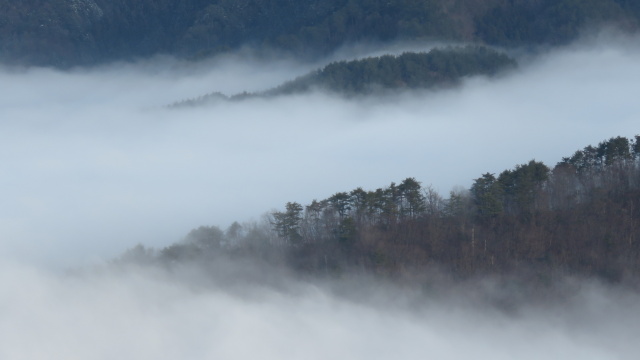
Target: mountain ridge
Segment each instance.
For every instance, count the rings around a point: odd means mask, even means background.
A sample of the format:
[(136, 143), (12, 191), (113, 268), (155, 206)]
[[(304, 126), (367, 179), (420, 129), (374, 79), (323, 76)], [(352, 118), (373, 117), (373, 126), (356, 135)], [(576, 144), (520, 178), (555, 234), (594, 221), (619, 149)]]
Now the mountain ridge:
[(135, 59), (164, 54), (190, 59), (206, 57), (247, 46), (257, 49), (279, 51), (299, 57), (315, 58), (326, 55), (346, 44), (371, 41), (386, 42), (401, 40), (427, 40), (460, 41), (500, 46), (557, 45), (576, 39), (582, 29), (595, 26), (613, 25), (633, 32), (639, 27), (640, 6), (629, 0), (551, 0), (527, 1), (487, 0), (483, 1), (407, 0), (388, 2), (373, 0), (314, 0), (302, 3), (289, 0), (260, 1), (256, 0), (194, 0), (188, 1), (166, 0), (28, 0), (20, 1), (0, 0), (0, 61), (10, 64), (60, 67), (89, 66), (106, 62)]
[(407, 90), (430, 89), (456, 86), (463, 78), (482, 75), (493, 76), (517, 67), (517, 62), (505, 54), (486, 47), (466, 45), (435, 48), (427, 52), (404, 52), (399, 55), (388, 55), (374, 56), (346, 61), (336, 61), (270, 89), (260, 92), (252, 93), (244, 92), (228, 96), (220, 92), (213, 92), (202, 96), (173, 103), (169, 107), (195, 106), (218, 101), (236, 101), (260, 97), (270, 97), (299, 94), (315, 91), (323, 91), (348, 97), (376, 95)]

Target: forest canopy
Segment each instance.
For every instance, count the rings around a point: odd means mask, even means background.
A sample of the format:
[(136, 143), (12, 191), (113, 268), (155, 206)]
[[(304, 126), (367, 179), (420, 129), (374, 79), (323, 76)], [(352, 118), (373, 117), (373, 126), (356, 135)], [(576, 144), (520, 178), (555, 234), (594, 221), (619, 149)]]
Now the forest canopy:
[(65, 67), (139, 58), (160, 54), (168, 54), (184, 58), (200, 58), (247, 46), (267, 52), (275, 50), (303, 57), (323, 56), (346, 44), (362, 42), (384, 42), (400, 40), (422, 41), (427, 40), (458, 41), (507, 46), (554, 45), (566, 43), (576, 38), (584, 28), (612, 25), (632, 32), (639, 27), (640, 7), (635, 0), (542, 0), (538, 1), (508, 0), (407, 0), (397, 1), (361, 0), (260, 1), (254, 0), (41, 0), (0, 0), (0, 61), (13, 64)]
[(517, 62), (504, 54), (485, 47), (473, 46), (460, 47), (437, 48), (425, 53), (414, 53), (406, 52), (398, 56), (388, 55), (367, 58), (358, 60), (334, 62), (317, 71), (271, 90), (266, 94), (285, 94), (302, 92), (317, 88), (348, 94), (365, 94), (373, 92), (377, 89), (416, 89), (440, 86), (454, 85), (463, 77), (478, 75), (494, 75), (500, 71), (515, 67)]
[(227, 96), (219, 92), (215, 92), (192, 99), (174, 103), (171, 107), (193, 106), (221, 100), (241, 100), (257, 97), (267, 97), (305, 93), (316, 90), (325, 91), (348, 96), (367, 95), (375, 95), (390, 91), (440, 88), (458, 85), (463, 78), (480, 75), (492, 76), (516, 67), (517, 62), (505, 54), (486, 47), (468, 45), (463, 47), (434, 48), (428, 52), (405, 52), (398, 56), (386, 55), (348, 61), (333, 62), (322, 68), (266, 91), (257, 93), (243, 93)]

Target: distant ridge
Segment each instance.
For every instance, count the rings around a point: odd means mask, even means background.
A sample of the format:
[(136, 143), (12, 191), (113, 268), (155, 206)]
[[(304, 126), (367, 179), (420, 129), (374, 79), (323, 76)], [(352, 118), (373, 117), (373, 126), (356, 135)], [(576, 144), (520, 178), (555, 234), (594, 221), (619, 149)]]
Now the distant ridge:
[(242, 93), (230, 96), (215, 92), (193, 99), (186, 100), (172, 104), (171, 107), (194, 106), (212, 102), (228, 100), (234, 101), (258, 97), (268, 97), (306, 93), (314, 90), (327, 91), (348, 96), (370, 95), (408, 89), (426, 89), (440, 87), (455, 86), (464, 77), (479, 75), (493, 76), (500, 72), (517, 67), (516, 61), (505, 54), (486, 47), (476, 46), (436, 48), (428, 52), (406, 52), (398, 56), (386, 55), (355, 60), (335, 62), (269, 90), (257, 93)]

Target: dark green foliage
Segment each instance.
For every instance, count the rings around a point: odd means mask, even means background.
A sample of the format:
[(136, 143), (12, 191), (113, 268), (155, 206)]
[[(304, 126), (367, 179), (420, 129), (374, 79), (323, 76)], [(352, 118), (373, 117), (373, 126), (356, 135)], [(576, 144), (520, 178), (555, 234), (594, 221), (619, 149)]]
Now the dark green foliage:
[(543, 185), (549, 178), (550, 169), (542, 163), (532, 160), (527, 164), (519, 165), (513, 170), (506, 170), (499, 175), (498, 181), (503, 191), (505, 208), (512, 214), (529, 214), (532, 210), (533, 205), (536, 198)]
[(599, 171), (604, 164), (603, 153), (601, 154), (598, 153), (598, 149), (590, 145), (581, 150), (577, 150), (571, 157), (564, 157), (561, 162), (571, 166), (581, 173), (586, 172), (590, 172)]
[(300, 243), (302, 239), (300, 232), (300, 223), (302, 219), (302, 215), (303, 207), (299, 203), (293, 202), (286, 203), (286, 212), (275, 212), (272, 214), (273, 218), (273, 227), (279, 236), (289, 244), (296, 245)]
[(357, 60), (336, 62), (272, 89), (259, 93), (249, 93), (245, 92), (231, 96), (225, 96), (217, 91), (200, 97), (174, 103), (168, 106), (175, 108), (201, 105), (221, 101), (240, 101), (260, 97), (268, 97), (303, 93), (315, 90), (326, 90), (346, 96), (373, 95), (400, 90), (427, 89), (457, 85), (464, 77), (480, 75), (491, 76), (516, 67), (516, 61), (504, 54), (486, 47), (476, 46), (437, 48), (425, 53), (414, 53), (406, 52), (399, 56), (388, 55)]
[(519, 0), (501, 2), (477, 19), (477, 36), (491, 44), (510, 45), (537, 44), (563, 44), (576, 38), (586, 25), (599, 25), (615, 22), (628, 25), (629, 22), (637, 22), (637, 15), (630, 16), (616, 1), (590, 0), (542, 0), (536, 1)]
[(318, 88), (351, 95), (358, 94), (366, 94), (386, 89), (408, 89), (431, 88), (437, 86), (455, 85), (462, 77), (477, 75), (494, 75), (499, 72), (516, 66), (515, 61), (504, 54), (485, 47), (473, 46), (453, 47), (432, 50), (427, 53), (404, 53), (399, 56), (388, 55), (351, 61), (343, 61), (332, 63), (322, 69), (285, 84), (266, 93), (270, 95), (288, 94), (307, 91)]
[(384, 1), (374, 0), (148, 0), (0, 0), (0, 57), (5, 62), (65, 67), (141, 57), (156, 54), (171, 54), (188, 58), (199, 58), (249, 45), (258, 50), (276, 50), (307, 57), (325, 55), (343, 45), (358, 42), (437, 39), (519, 46), (533, 44), (558, 44), (574, 39), (583, 27), (611, 23), (630, 29), (637, 27), (640, 10), (637, 0), (483, 0), (479, 1), (411, 0)]
[(345, 192), (341, 192), (335, 194), (327, 200), (331, 205), (338, 213), (340, 219), (343, 219), (347, 213), (347, 212), (351, 210), (350, 199), (350, 195)]
[(426, 200), (422, 190), (421, 184), (413, 178), (406, 178), (398, 187), (398, 191), (400, 199), (400, 215), (404, 218), (416, 218), (423, 214), (426, 210)]
[(479, 178), (475, 179), (470, 191), (474, 200), (477, 211), (477, 215), (479, 219), (484, 220), (495, 218), (503, 212), (503, 205), (504, 189), (501, 183), (497, 180), (493, 174), (489, 173), (485, 173)]
[(632, 153), (630, 148), (630, 144), (629, 140), (623, 137), (618, 136), (618, 137), (609, 139), (608, 141), (600, 143), (598, 147), (598, 154), (604, 158), (604, 164), (609, 165), (619, 162), (623, 162), (628, 161), (632, 159)]
[(48, 64), (60, 66), (67, 66), (78, 62), (91, 61), (94, 54), (97, 50), (94, 36), (91, 31), (92, 24), (102, 17), (101, 9), (79, 1), (73, 2), (61, 0), (26, 0), (22, 1), (0, 0), (0, 60), (11, 61), (15, 63), (22, 63), (42, 65)]
[(636, 0), (615, 0), (616, 3), (623, 9), (627, 12), (634, 15), (636, 18), (640, 17), (640, 3)]
[(575, 168), (578, 173), (588, 173), (592, 174), (603, 170), (604, 166), (629, 162), (636, 160), (640, 157), (640, 146), (638, 141), (640, 137), (636, 136), (635, 142), (620, 136), (602, 142), (596, 147), (590, 145), (581, 150), (576, 151), (571, 157), (564, 157), (560, 163)]

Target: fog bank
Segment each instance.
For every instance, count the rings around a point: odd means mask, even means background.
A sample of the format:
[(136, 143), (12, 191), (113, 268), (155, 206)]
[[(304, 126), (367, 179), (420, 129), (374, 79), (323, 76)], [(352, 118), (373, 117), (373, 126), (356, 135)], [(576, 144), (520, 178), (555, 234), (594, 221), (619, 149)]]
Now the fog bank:
[(320, 287), (295, 283), (289, 285), (297, 291), (281, 292), (265, 288), (253, 292), (251, 296), (225, 291), (221, 288), (188, 286), (169, 280), (159, 273), (129, 269), (124, 273), (105, 271), (65, 276), (13, 265), (0, 267), (0, 286), (3, 290), (0, 305), (2, 310), (0, 357), (4, 359), (27, 359), (32, 360), (57, 358), (74, 359), (236, 359), (387, 359), (391, 358), (410, 359), (436, 358), (441, 359), (604, 359), (634, 359), (638, 355), (633, 336), (640, 331), (638, 295), (585, 282), (563, 302), (542, 307), (532, 305), (519, 307), (517, 312), (505, 312), (487, 306), (479, 299), (485, 290), (461, 291), (448, 301), (380, 287), (383, 300), (351, 301), (334, 295)]
[(305, 203), (360, 186), (371, 190), (411, 176), (445, 194), (455, 185), (467, 186), (484, 172), (496, 173), (535, 158), (551, 166), (578, 149), (614, 136), (635, 136), (640, 110), (637, 98), (640, 81), (640, 47), (636, 39), (595, 38), (524, 61), (519, 70), (496, 79), (472, 78), (460, 88), (437, 92), (419, 92), (380, 99), (347, 100), (324, 93), (216, 104), (192, 109), (169, 110), (164, 105), (217, 90), (227, 94), (266, 89), (307, 72), (313, 66), (283, 59), (267, 63), (232, 55), (190, 67), (168, 59), (65, 72), (46, 69), (1, 70), (0, 109), (0, 164), (2, 200), (0, 211), (0, 251), (5, 257), (38, 263), (62, 265), (88, 263), (110, 258), (138, 243), (160, 247), (176, 241), (199, 225), (227, 226), (233, 221), (256, 219), (265, 211), (283, 206), (288, 200)]

